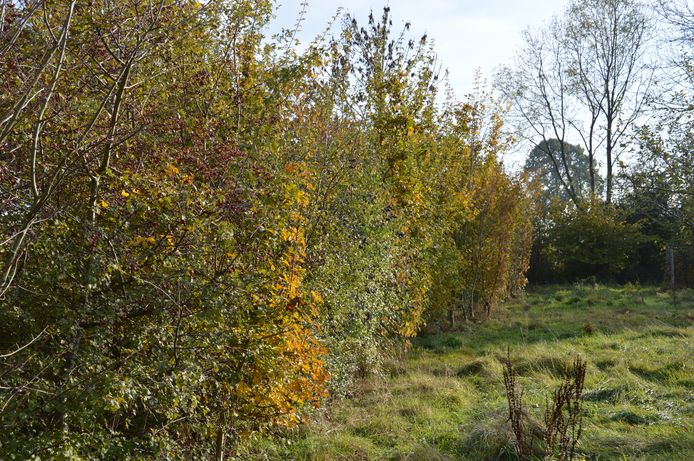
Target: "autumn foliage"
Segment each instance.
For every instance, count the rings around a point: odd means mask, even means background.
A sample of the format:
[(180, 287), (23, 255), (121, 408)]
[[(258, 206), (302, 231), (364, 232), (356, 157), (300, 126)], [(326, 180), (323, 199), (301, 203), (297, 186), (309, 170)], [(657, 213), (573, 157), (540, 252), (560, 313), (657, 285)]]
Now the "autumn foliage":
[(391, 34), (388, 11), (362, 28), (346, 17), (335, 38), (319, 40), (303, 54), (296, 52), (291, 33), (263, 38), (263, 28), (273, 11), (271, 1), (95, 1), (39, 1), (7, 3), (0, 30), (0, 316), (0, 458), (195, 459), (221, 455), (250, 432), (297, 425), (329, 395), (349, 393), (354, 378), (377, 369), (385, 354), (418, 332), (426, 318), (435, 323), (440, 313), (458, 309), (471, 319), (490, 314), (493, 305), (525, 284), (533, 199), (525, 180), (507, 175), (500, 159), (511, 143), (501, 134), (502, 109), (482, 95), (462, 104), (448, 99), (442, 109), (437, 102), (438, 72), (429, 42)]

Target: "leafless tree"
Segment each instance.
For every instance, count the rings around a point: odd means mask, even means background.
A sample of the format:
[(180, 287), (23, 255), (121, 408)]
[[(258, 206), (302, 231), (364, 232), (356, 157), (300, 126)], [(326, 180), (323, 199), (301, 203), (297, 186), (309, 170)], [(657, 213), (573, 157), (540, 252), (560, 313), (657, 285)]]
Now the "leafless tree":
[(653, 105), (661, 118), (679, 117), (683, 121), (691, 123), (694, 106), (692, 95), (694, 95), (694, 42), (694, 5), (688, 0), (659, 0), (656, 11), (660, 20), (661, 30), (659, 47), (663, 50), (663, 59), (659, 62), (661, 87), (663, 87)]
[(556, 19), (545, 29), (535, 31), (529, 30), (524, 32), (525, 46), (516, 58), (515, 68), (508, 67), (501, 69), (496, 78), (496, 86), (512, 105), (512, 115), (516, 121), (517, 134), (521, 139), (539, 146), (548, 146), (551, 138), (559, 140), (560, 151), (556, 152), (548, 150), (544, 152), (567, 194), (576, 205), (580, 207), (580, 198), (574, 185), (565, 147), (567, 139), (577, 115), (568, 90), (567, 72), (563, 58), (562, 31), (561, 23)]
[[(626, 145), (626, 139), (635, 122), (644, 112), (653, 79), (653, 67), (645, 60), (650, 38), (651, 22), (645, 5), (633, 0), (587, 0), (571, 2), (567, 12), (571, 20), (567, 22), (566, 41), (573, 87), (584, 106), (597, 111), (602, 123), (600, 127), (604, 136), (604, 144), (606, 168), (606, 202), (611, 203), (613, 194), (613, 169)], [(589, 156), (593, 156), (592, 141), (593, 121), (588, 132), (590, 147)]]
[[(635, 122), (645, 111), (653, 78), (653, 70), (647, 61), (647, 52), (651, 37), (652, 23), (648, 9), (641, 2), (634, 0), (573, 0), (562, 17), (554, 18), (548, 26), (535, 32), (531, 31), (525, 33), (525, 46), (518, 55), (515, 69), (506, 68), (498, 74), (497, 85), (502, 93), (512, 103), (521, 135), (537, 144), (551, 136), (563, 142), (569, 134), (579, 137), (589, 157), (592, 194), (596, 193), (595, 171), (599, 153), (604, 152), (606, 179), (605, 202), (610, 203), (613, 197), (613, 169), (627, 146), (627, 138)], [(570, 196), (577, 203), (578, 197), (562, 151), (559, 156), (553, 155), (552, 161)]]

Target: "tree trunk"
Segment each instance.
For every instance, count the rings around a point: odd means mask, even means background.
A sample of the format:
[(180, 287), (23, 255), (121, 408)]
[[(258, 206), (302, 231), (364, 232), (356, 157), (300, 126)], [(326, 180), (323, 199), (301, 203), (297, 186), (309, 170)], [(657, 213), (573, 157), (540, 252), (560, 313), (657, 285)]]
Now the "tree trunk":
[(606, 169), (607, 167), (606, 176), (606, 203), (611, 205), (612, 197), (612, 191), (613, 169), (612, 154), (613, 150), (612, 139), (612, 118), (608, 116), (606, 139)]

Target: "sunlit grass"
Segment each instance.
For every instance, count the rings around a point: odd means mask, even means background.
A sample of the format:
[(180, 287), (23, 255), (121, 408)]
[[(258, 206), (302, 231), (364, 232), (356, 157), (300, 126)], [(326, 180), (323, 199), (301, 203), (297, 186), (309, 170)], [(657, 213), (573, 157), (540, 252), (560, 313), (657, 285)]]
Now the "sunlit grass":
[(453, 460), (514, 459), (502, 381), (502, 360), (510, 349), (531, 412), (538, 421), (549, 393), (561, 380), (562, 373), (577, 353), (588, 361), (581, 455), (588, 459), (623, 459), (694, 460), (694, 291), (680, 292), (677, 307), (673, 307), (669, 295), (654, 288), (589, 286), (541, 287), (500, 307), (488, 323), (463, 325), (461, 332), (421, 336), (403, 360), (393, 363), (382, 377), (372, 377), (361, 384), (350, 399), (333, 404), (327, 413), (317, 416), (315, 422), (281, 439), (258, 438), (242, 450), (244, 459), (343, 460)]

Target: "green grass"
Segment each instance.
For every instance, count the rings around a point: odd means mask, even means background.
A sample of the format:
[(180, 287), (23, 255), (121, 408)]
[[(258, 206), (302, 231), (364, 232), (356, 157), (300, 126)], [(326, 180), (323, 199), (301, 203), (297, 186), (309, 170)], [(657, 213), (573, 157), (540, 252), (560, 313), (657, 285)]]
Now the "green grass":
[(384, 375), (364, 381), (349, 399), (334, 403), (311, 424), (279, 439), (255, 438), (243, 451), (243, 459), (320, 460), (475, 460), (514, 459), (502, 381), (502, 361), (509, 347), (530, 412), (539, 421), (545, 400), (561, 381), (563, 371), (578, 353), (588, 362), (581, 455), (587, 459), (614, 460), (694, 460), (694, 291), (680, 292), (678, 307), (672, 307), (668, 295), (653, 288), (588, 286), (538, 288), (498, 308), (492, 319), (482, 324), (464, 324), (460, 333), (432, 334), (417, 338), (406, 358), (391, 365)]

